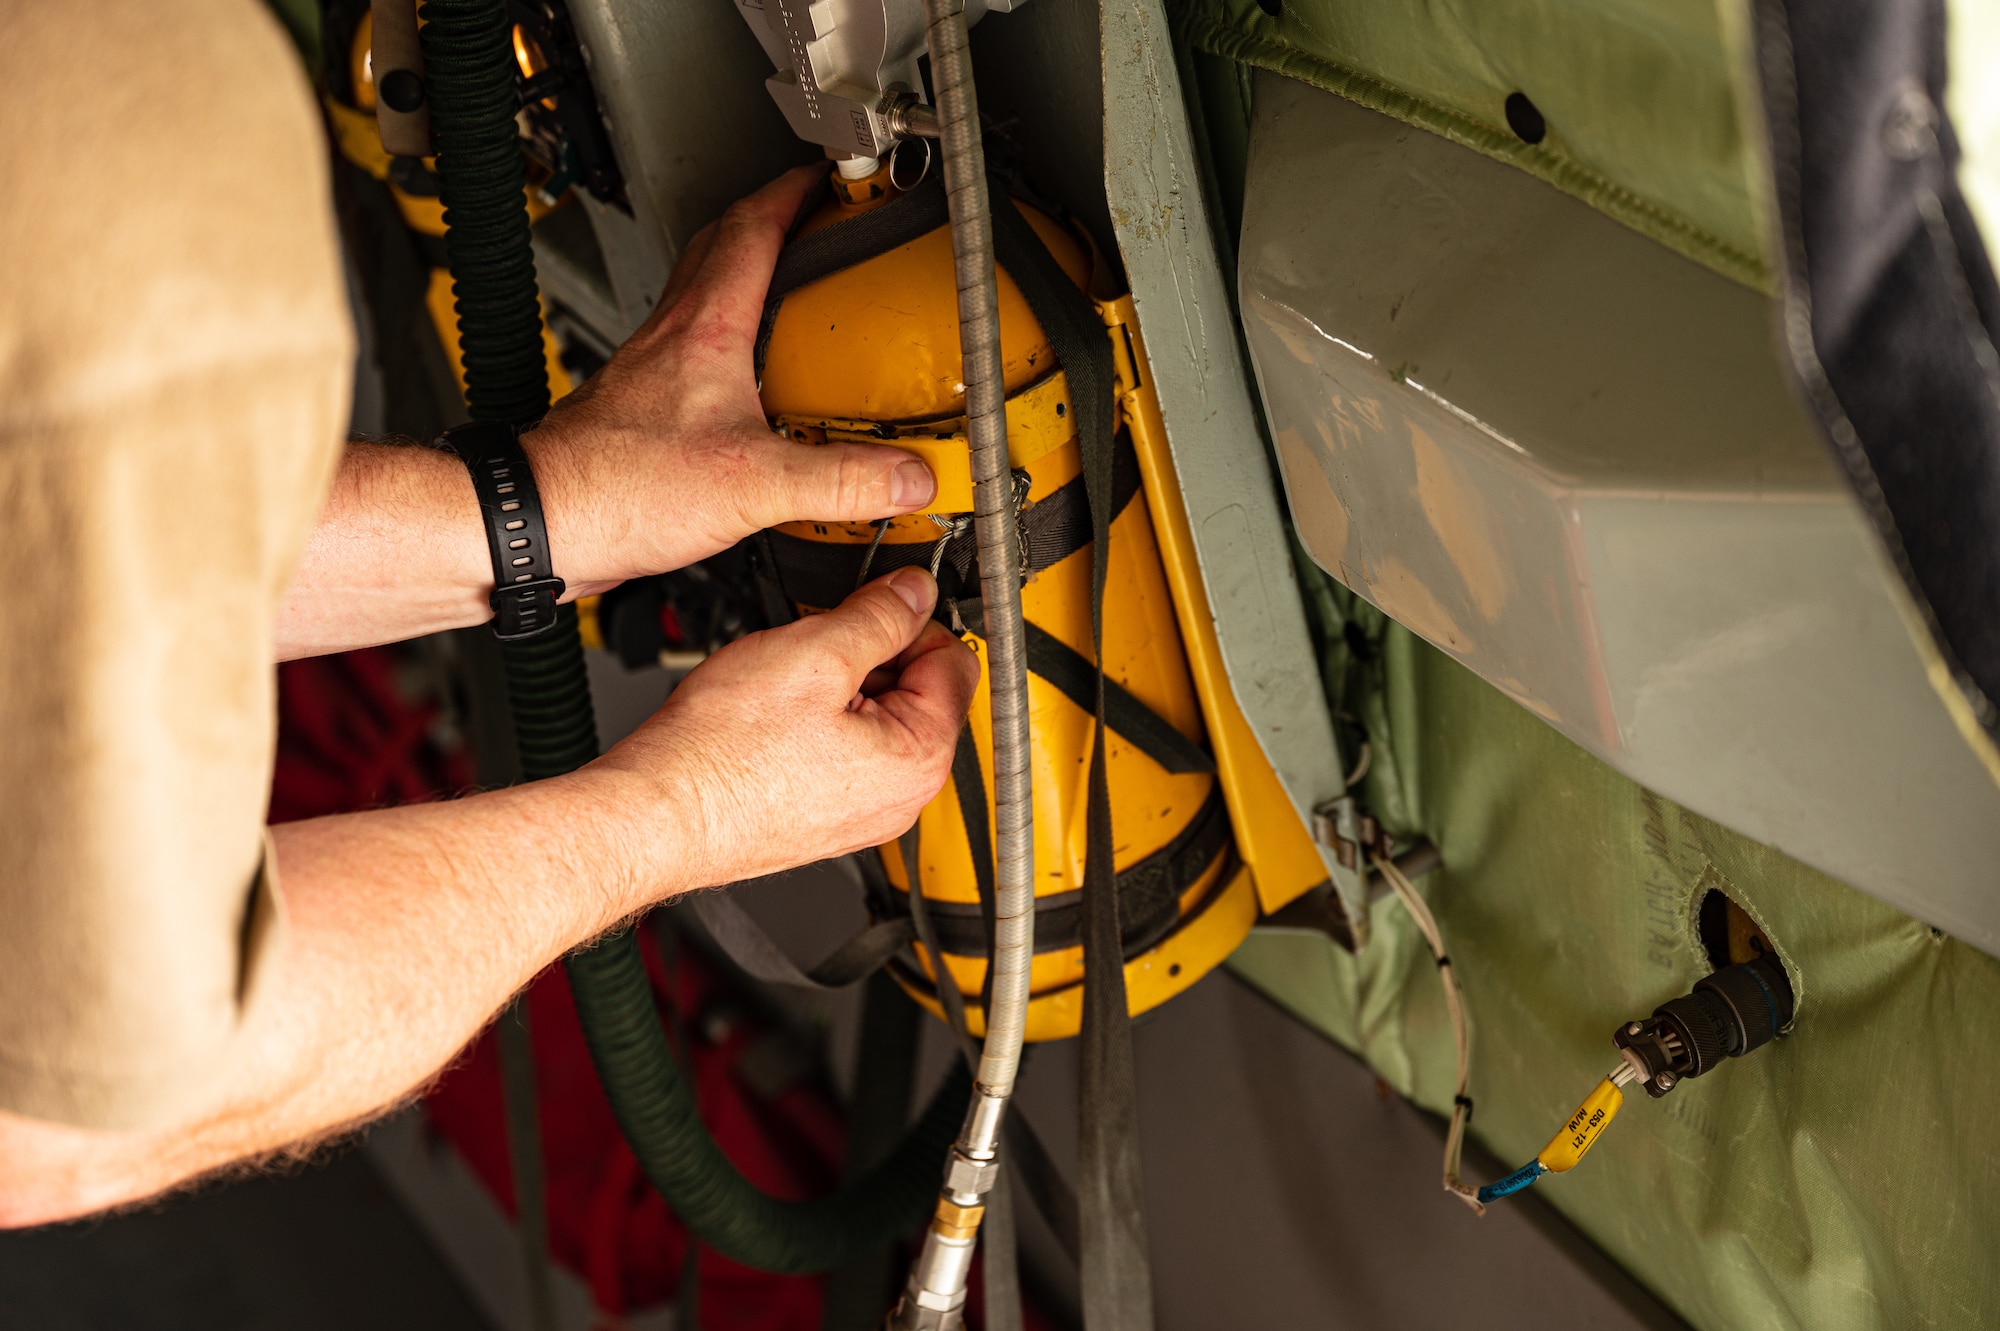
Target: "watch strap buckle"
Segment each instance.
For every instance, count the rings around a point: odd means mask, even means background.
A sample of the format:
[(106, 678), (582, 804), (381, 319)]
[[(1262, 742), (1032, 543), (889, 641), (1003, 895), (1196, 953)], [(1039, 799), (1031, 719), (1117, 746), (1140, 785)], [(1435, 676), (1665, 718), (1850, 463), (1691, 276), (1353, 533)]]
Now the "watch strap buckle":
[(515, 641), (536, 636), (555, 625), (559, 600), (566, 590), (566, 583), (559, 577), (552, 576), (544, 578), (532, 578), (519, 582), (496, 587), (488, 601), (496, 613), (491, 625), (494, 636), (501, 641)]
[(458, 455), (468, 467), (479, 504), (496, 583), (488, 601), (496, 613), (491, 628), (500, 641), (518, 641), (536, 636), (556, 626), (558, 603), (567, 586), (553, 569), (545, 520), (533, 472), (514, 425), (481, 420), (448, 429), (439, 441), (443, 448)]

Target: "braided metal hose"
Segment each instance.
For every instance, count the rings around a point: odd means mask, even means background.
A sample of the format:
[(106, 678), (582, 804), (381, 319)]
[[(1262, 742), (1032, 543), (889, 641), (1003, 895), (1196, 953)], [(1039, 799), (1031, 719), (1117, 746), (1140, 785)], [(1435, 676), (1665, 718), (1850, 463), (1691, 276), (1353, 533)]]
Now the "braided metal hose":
[[(862, 1257), (912, 1229), (923, 1213), (966, 1093), (964, 1075), (951, 1079), (884, 1165), (833, 1195), (807, 1202), (775, 1201), (746, 1181), (716, 1146), (697, 1114), (694, 1095), (668, 1047), (637, 941), (628, 928), (569, 958), (566, 965), (586, 1041), (622, 1131), (651, 1181), (692, 1231), (715, 1250), (749, 1266), (792, 1274), (828, 1270)], [(550, 406), (543, 333), (515, 114), (518, 106), (506, 0), (425, 0), (421, 33), (468, 400), (473, 418), (529, 425)], [(565, 605), (548, 633), (502, 647), (523, 776), (531, 780), (563, 775), (595, 758), (599, 745), (574, 608)]]
[(996, 918), (990, 1006), (977, 1084), (979, 1096), (1003, 1101), (1013, 1093), (1025, 1031), (1033, 925), (1034, 846), (1025, 632), (1020, 596), (1023, 572), (1014, 483), (1009, 459), (993, 225), (962, 0), (925, 0), (933, 73), (938, 99), (943, 169), (952, 227), (978, 550), (985, 621), (992, 717), (996, 840)]
[[(1022, 569), (1016, 500), (1008, 450), (993, 225), (963, 0), (924, 0), (942, 167), (951, 223), (987, 655), (992, 722), (996, 844), (994, 947), (990, 970), (987, 1028), (974, 1090), (925, 1241), (890, 1325), (902, 1331), (949, 1331), (961, 1325), (971, 1259), (989, 1192), (997, 1179), (1000, 1129), (1019, 1068), (1030, 990), (1034, 905), (1033, 822), (1025, 635), (1020, 596)], [(952, 982), (940, 969), (939, 984)]]

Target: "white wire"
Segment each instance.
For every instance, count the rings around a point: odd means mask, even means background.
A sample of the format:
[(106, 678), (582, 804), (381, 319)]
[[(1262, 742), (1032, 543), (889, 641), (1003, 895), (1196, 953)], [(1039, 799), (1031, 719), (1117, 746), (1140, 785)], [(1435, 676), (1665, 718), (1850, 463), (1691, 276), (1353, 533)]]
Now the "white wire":
[(1435, 918), (1407, 876), (1385, 855), (1371, 852), (1370, 858), (1412, 918), (1426, 942), (1437, 965), (1456, 1048), (1456, 1089), (1443, 1157), (1443, 1187), (1480, 1215), (1486, 1213), (1475, 1188), (1463, 1181), (1459, 1173), (1466, 1129), (1469, 1121), (1470, 1103), (1466, 1094), (1469, 1072), (1469, 1039), (1462, 994)]
[(1355, 768), (1345, 779), (1344, 788), (1351, 790), (1369, 771), (1372, 760), (1372, 748), (1369, 741), (1362, 740), (1359, 755)]

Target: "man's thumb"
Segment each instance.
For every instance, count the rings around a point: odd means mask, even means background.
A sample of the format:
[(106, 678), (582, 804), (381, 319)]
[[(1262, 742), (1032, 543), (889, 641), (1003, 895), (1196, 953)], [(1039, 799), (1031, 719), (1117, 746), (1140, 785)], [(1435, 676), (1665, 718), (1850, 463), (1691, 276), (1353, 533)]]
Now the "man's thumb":
[(769, 501), (776, 510), (769, 525), (787, 521), (868, 521), (904, 514), (928, 505), (936, 494), (937, 484), (927, 464), (912, 454), (882, 445), (835, 443), (807, 446), (784, 441), (778, 443), (781, 473)]
[(938, 588), (932, 577), (922, 568), (906, 567), (864, 585), (833, 610), (804, 621), (848, 667), (856, 688), (870, 671), (896, 658), (916, 639), (936, 602)]

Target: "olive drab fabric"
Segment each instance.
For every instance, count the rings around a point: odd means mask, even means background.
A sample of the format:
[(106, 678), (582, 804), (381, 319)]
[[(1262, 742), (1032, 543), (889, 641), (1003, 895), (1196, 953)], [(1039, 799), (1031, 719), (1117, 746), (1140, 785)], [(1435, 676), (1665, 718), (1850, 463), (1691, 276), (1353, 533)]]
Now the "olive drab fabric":
[(1767, 230), (1756, 115), (1744, 109), (1750, 77), (1748, 4), (1734, 0), (1494, 0), (1473, 4), (1404, 0), (1165, 0), (1178, 37), (1201, 50), (1308, 82), (1528, 171), (1641, 232), (1736, 281), (1768, 292), (1777, 279)]
[[(1722, 891), (1759, 921), (1781, 952), (1798, 994), (1791, 1033), (1656, 1100), (1632, 1092), (1617, 1122), (1576, 1170), (1539, 1184), (1535, 1192), (1699, 1331), (1873, 1331), (2000, 1326), (2000, 1140), (1991, 1129), (2000, 1085), (2000, 961), (1626, 780), (1450, 658), (1343, 593), (1350, 619), (1372, 627), (1381, 650), (1367, 663), (1371, 736), (1370, 804), (1404, 834), (1433, 838), (1447, 867), (1420, 880), (1463, 986), (1471, 1028), (1472, 1134), (1506, 1165), (1531, 1157), (1616, 1059), (1612, 1030), (1686, 990), (1710, 969), (1694, 917), (1707, 891)], [(1358, 959), (1306, 931), (1255, 932), (1231, 960), (1231, 969), (1307, 1022), (1364, 1057), (1393, 1087), (1439, 1114), (1451, 1111), (1455, 1047), (1429, 951), (1396, 901), (1376, 902), (1373, 941)]]
[(81, 0), (73, 5), (0, 0), (0, 170), (9, 194), (0, 212), (0, 533), (6, 553), (5, 632), (0, 635), (0, 1110), (107, 1129), (168, 1123), (216, 1081), (280, 936), (263, 830), (275, 739), (273, 612), (327, 487), (348, 415), (353, 343), (328, 191), (326, 148), (310, 88), (284, 32), (257, 0)]

